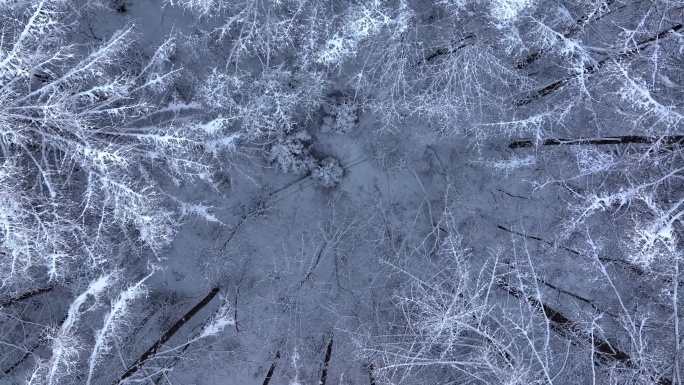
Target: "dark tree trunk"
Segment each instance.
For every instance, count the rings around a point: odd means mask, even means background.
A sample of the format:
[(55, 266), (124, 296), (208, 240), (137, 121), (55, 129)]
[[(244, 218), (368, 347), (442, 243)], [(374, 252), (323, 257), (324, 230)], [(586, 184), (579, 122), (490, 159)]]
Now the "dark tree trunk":
[[(567, 30), (563, 35), (564, 38), (570, 38), (574, 36), (581, 31), (584, 26), (589, 22), (594, 13), (594, 12), (584, 15), (576, 21), (576, 24)], [(524, 59), (515, 64), (515, 68), (521, 70), (530, 65), (540, 58), (545, 52), (545, 49), (540, 49), (531, 53)], [(605, 7), (609, 6), (616, 1), (614, 0), (609, 0), (605, 2)]]
[(416, 67), (417, 66), (428, 63), (442, 56), (450, 55), (463, 48), (471, 44), (472, 43), (464, 43), (465, 40), (476, 37), (472, 33), (460, 39), (449, 48), (442, 48), (427, 56), (423, 59), (416, 63)]
[(322, 385), (326, 385), (328, 371), (328, 367), (331, 357), (333, 345), (333, 341), (332, 337), (327, 346), (323, 367), (322, 371), (320, 384)]
[(374, 369), (374, 365), (371, 363), (370, 363), (367, 368), (369, 373), (369, 377), (370, 385), (376, 385), (376, 381), (373, 374)]
[(280, 353), (281, 352), (277, 351), (275, 357), (275, 359), (271, 365), (267, 374), (263, 382), (263, 385), (269, 385), (276, 367), (277, 361), (280, 357)]
[[(576, 250), (563, 246), (557, 244), (538, 237), (522, 233), (512, 230), (500, 225), (496, 225), (498, 229), (529, 239), (537, 241), (552, 247), (563, 250), (578, 256), (586, 256), (586, 255)], [(640, 276), (645, 274), (644, 270), (626, 261), (605, 256), (599, 256), (598, 259), (602, 262), (610, 264), (617, 264), (629, 270), (636, 275)]]
[(49, 286), (44, 288), (38, 289), (24, 293), (16, 297), (7, 299), (7, 300), (0, 302), (0, 307), (5, 307), (10, 306), (14, 304), (36, 296), (45, 293), (52, 291), (54, 287), (53, 286)]
[[(36, 344), (28, 351), (17, 361), (7, 369), (3, 370), (4, 374), (9, 374), (29, 358), (42, 344), (47, 339), (43, 339), (42, 341)], [(57, 328), (61, 328), (67, 317), (65, 316), (57, 323)]]
[[(649, 144), (660, 143), (666, 145), (671, 145), (684, 143), (684, 135), (675, 135), (671, 136), (625, 136), (598, 138), (574, 139), (568, 139), (558, 138), (544, 140), (537, 144), (539, 146), (578, 145), (600, 145), (623, 144)], [(535, 141), (527, 139), (513, 142), (509, 144), (509, 148), (513, 149), (535, 147)]]
[[(530, 304), (534, 309), (542, 313), (550, 323), (551, 329), (558, 334), (569, 339), (578, 339), (593, 346), (600, 359), (598, 362), (602, 362), (611, 361), (623, 364), (633, 369), (634, 365), (629, 354), (613, 347), (611, 343), (585, 331), (579, 326), (559, 312), (537, 299), (510, 285), (505, 281), (501, 279), (497, 279), (496, 285), (498, 286), (509, 294)], [(672, 381), (668, 378), (664, 377), (653, 378), (658, 385), (671, 385)]]
[(177, 331), (181, 328), (211, 301), (218, 293), (220, 289), (219, 287), (214, 287), (201, 301), (190, 310), (180, 319), (165, 333), (145, 352), (141, 356), (120, 378), (116, 383), (116, 384), (120, 383), (135, 374), (145, 363), (147, 361), (155, 355), (160, 348), (174, 336)]
[(539, 99), (552, 93), (564, 87), (567, 83), (584, 75), (593, 74), (608, 63), (617, 60), (625, 59), (637, 53), (646, 46), (653, 42), (663, 38), (671, 33), (676, 32), (684, 27), (683, 23), (677, 25), (662, 31), (655, 36), (639, 43), (632, 49), (624, 51), (616, 55), (605, 58), (600, 61), (595, 65), (591, 65), (584, 68), (582, 72), (566, 77), (534, 91), (522, 98), (514, 102), (515, 106), (520, 107), (528, 104), (535, 100)]

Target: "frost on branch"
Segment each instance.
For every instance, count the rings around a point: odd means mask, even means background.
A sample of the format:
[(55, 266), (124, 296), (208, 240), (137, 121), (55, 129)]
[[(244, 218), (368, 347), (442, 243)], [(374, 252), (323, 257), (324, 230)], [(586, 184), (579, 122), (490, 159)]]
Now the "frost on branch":
[(629, 261), (643, 267), (649, 267), (656, 263), (664, 263), (668, 265), (675, 262), (676, 254), (682, 251), (678, 249), (679, 238), (674, 226), (684, 224), (684, 198), (677, 202), (667, 209), (658, 204), (652, 196), (647, 194), (639, 194), (638, 199), (645, 207), (648, 214), (641, 217), (634, 216), (634, 234), (632, 239), (624, 241), (629, 251)]
[(125, 321), (125, 318), (128, 314), (130, 306), (137, 298), (146, 294), (146, 290), (143, 284), (153, 273), (153, 271), (141, 280), (125, 289), (111, 304), (109, 312), (105, 315), (102, 328), (96, 334), (92, 350), (88, 362), (88, 376), (85, 384), (90, 385), (94, 375), (97, 364), (104, 359), (104, 355), (112, 349), (112, 345), (117, 337), (117, 331)]
[(485, 3), (489, 9), (489, 15), (496, 21), (501, 24), (513, 22), (519, 17), (521, 13), (535, 4), (536, 0), (457, 0), (441, 0), (437, 2), (448, 7), (455, 13), (465, 12), (469, 11), (468, 7), (476, 4)]
[(209, 321), (200, 334), (196, 339), (204, 338), (217, 335), (222, 332), (225, 327), (231, 325), (235, 325), (235, 320), (233, 316), (233, 309), (228, 303), (224, 303), (216, 312)]
[(537, 161), (537, 157), (534, 155), (526, 155), (524, 156), (512, 156), (507, 159), (503, 159), (499, 160), (495, 159), (489, 159), (482, 162), (482, 163), (498, 172), (502, 172), (507, 178), (509, 173), (522, 168), (531, 167), (536, 165)]
[(534, 354), (516, 346), (512, 341), (520, 341), (526, 330), (516, 330), (512, 317), (491, 318), (490, 314), (499, 314), (500, 310), (495, 302), (492, 284), (496, 276), (491, 266), (486, 266), (480, 271), (472, 271), (470, 251), (462, 245), (462, 239), (447, 223), (443, 224), (448, 226), (450, 234), (445, 239), (438, 253), (438, 263), (425, 262), (411, 268), (390, 264), (398, 273), (407, 276), (407, 281), (395, 294), (393, 299), (404, 319), (394, 324), (394, 330), (411, 330), (407, 334), (379, 333), (376, 340), (365, 352), (368, 360), (374, 361), (377, 374), (387, 376), (390, 383), (392, 379), (410, 380), (407, 383), (424, 383), (426, 375), (432, 375), (441, 370), (451, 373), (458, 383), (477, 382), (496, 384), (508, 383), (514, 377), (522, 383), (537, 383), (538, 371), (529, 369), (534, 360)]
[(597, 173), (608, 170), (615, 164), (615, 159), (610, 153), (598, 150), (597, 148), (588, 146), (577, 146), (574, 150), (576, 156), (578, 168), (581, 175), (585, 175)]
[(309, 148), (312, 138), (306, 131), (300, 130), (285, 134), (277, 138), (268, 151), (268, 160), (281, 172), (301, 175), (307, 173), (315, 163), (315, 159), (310, 153)]
[(556, 31), (553, 27), (539, 20), (534, 20), (535, 27), (532, 33), (538, 41), (540, 51), (552, 51), (570, 62), (569, 66), (572, 72), (576, 74), (582, 74), (586, 72), (586, 68), (594, 66), (598, 64), (597, 60), (593, 58), (591, 54), (581, 42), (575, 38), (569, 36), (565, 33)]
[(339, 184), (344, 173), (344, 171), (340, 165), (339, 161), (333, 157), (327, 157), (316, 164), (311, 171), (311, 177), (324, 187), (333, 187)]
[(178, 5), (187, 9), (201, 16), (205, 16), (209, 17), (216, 16), (227, 7), (227, 2), (219, 0), (166, 0), (167, 3), (173, 6)]
[(681, 110), (675, 105), (666, 105), (659, 101), (653, 86), (648, 84), (641, 76), (634, 74), (630, 74), (627, 69), (619, 63), (615, 63), (612, 69), (616, 72), (616, 75), (622, 78), (623, 82), (617, 94), (621, 100), (627, 103), (637, 110), (640, 114), (635, 124), (650, 117), (655, 122), (664, 124), (667, 127), (676, 127), (680, 125), (684, 122), (684, 115), (677, 110)]
[(326, 114), (323, 119), (323, 123), (321, 127), (321, 132), (330, 132), (340, 134), (346, 134), (355, 128), (359, 118), (358, 113), (359, 108), (358, 104), (347, 98), (341, 98), (332, 104), (324, 104), (324, 110)]
[(178, 116), (192, 110), (178, 105), (177, 100), (162, 106), (169, 98), (168, 89), (178, 72), (173, 63), (174, 38), (169, 38), (143, 60), (135, 43), (136, 33), (130, 25), (91, 45), (72, 42), (73, 34), (63, 32), (70, 3), (59, 1), (28, 1), (11, 8), (3, 14), (0, 44), (0, 139), (3, 161), (0, 167), (0, 205), (5, 216), (0, 221), (4, 232), (0, 250), (7, 257), (1, 260), (0, 284), (5, 295), (48, 280), (59, 283), (88, 268), (102, 269), (120, 263), (121, 256), (112, 251), (124, 243), (134, 248), (147, 247), (157, 250), (169, 242), (175, 222), (166, 197), (159, 189), (159, 177), (166, 177), (177, 180), (208, 179), (208, 166), (201, 161), (200, 144), (212, 134), (190, 129), (192, 125), (179, 123)]
[(77, 333), (80, 327), (79, 323), (84, 313), (93, 308), (93, 306), (83, 309), (85, 302), (92, 298), (97, 303), (105, 290), (115, 282), (114, 274), (108, 274), (93, 280), (85, 291), (78, 296), (70, 305), (66, 318), (55, 334), (50, 336), (52, 355), (48, 361), (39, 362), (31, 377), (31, 383), (51, 385), (64, 383), (65, 379), (72, 373), (73, 367), (78, 361), (83, 346)]
[(341, 32), (336, 33), (332, 38), (328, 39), (318, 57), (318, 62), (327, 65), (339, 65), (344, 60), (356, 53), (358, 45), (364, 40), (381, 32), (384, 28), (388, 28), (391, 38), (397, 38), (408, 29), (408, 23), (415, 15), (408, 7), (406, 1), (400, 1), (397, 11), (383, 6), (380, 1), (374, 0), (365, 4), (355, 5), (349, 8), (342, 21)]
[(293, 130), (300, 120), (310, 118), (311, 111), (319, 108), (327, 82), (323, 73), (315, 71), (305, 72), (287, 70), (277, 68), (265, 70), (257, 75), (245, 74), (228, 74), (215, 69), (199, 88), (198, 99), (207, 109), (220, 115), (225, 123), (240, 128), (241, 134), (248, 138), (260, 138)]
[(493, 18), (503, 23), (513, 21), (518, 18), (521, 13), (535, 4), (536, 0), (489, 0), (490, 4), (490, 12)]

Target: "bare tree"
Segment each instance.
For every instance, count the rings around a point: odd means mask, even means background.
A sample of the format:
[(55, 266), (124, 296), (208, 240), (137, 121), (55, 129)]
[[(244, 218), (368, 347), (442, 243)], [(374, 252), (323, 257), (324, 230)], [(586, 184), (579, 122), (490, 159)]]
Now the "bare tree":
[[(16, 314), (12, 307), (35, 302), (46, 294), (55, 300), (49, 311), (56, 315), (42, 318), (39, 312), (16, 318), (19, 324), (2, 338), (23, 353), (3, 369), (8, 375), (29, 358), (37, 366), (28, 380), (33, 383), (62, 383), (66, 381), (93, 381), (128, 318), (130, 306), (141, 301), (142, 281), (130, 286), (120, 278), (136, 275), (147, 268), (135, 258), (145, 252), (158, 252), (169, 243), (180, 219), (187, 214), (196, 214), (210, 220), (216, 220), (200, 202), (183, 202), (160, 187), (165, 181), (212, 183), (211, 154), (205, 151), (205, 143), (221, 140), (216, 150), (229, 148), (220, 131), (187, 113), (194, 107), (167, 91), (180, 70), (171, 62), (176, 38), (170, 37), (143, 60), (131, 54), (135, 48), (136, 33), (132, 25), (116, 32), (107, 40), (93, 45), (75, 42), (67, 26), (79, 16), (69, 12), (69, 2), (46, 0), (2, 3), (2, 37), (0, 45), (0, 225), (3, 231), (0, 246), (0, 293), (3, 305), (2, 316), (11, 318)], [(86, 332), (84, 317), (109, 298), (111, 308), (95, 335)], [(49, 346), (22, 332), (22, 325), (32, 325), (29, 330), (52, 339)], [(70, 306), (62, 301), (72, 293), (78, 293)], [(83, 362), (85, 350), (91, 350), (89, 359)], [(119, 296), (110, 291), (121, 290)]]

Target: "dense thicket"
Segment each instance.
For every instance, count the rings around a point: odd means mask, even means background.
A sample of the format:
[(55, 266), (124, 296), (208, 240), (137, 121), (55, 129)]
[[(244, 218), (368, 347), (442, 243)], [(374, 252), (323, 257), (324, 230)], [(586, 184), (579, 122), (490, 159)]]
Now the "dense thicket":
[(683, 383), (680, 321), (684, 219), (684, 5), (677, 1), (404, 0), (400, 1), (218, 0), (120, 1), (0, 0), (0, 281), (0, 374), (10, 384), (184, 383), (191, 372), (207, 381), (261, 360), (254, 381), (355, 384)]

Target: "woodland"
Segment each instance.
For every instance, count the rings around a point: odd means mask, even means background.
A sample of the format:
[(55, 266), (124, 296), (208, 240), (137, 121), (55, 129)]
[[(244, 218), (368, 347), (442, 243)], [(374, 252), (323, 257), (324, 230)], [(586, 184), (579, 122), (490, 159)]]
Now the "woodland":
[(684, 0), (0, 0), (0, 384), (212, 385), (653, 384), (684, 384), (682, 297), (684, 261)]

